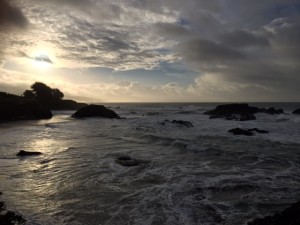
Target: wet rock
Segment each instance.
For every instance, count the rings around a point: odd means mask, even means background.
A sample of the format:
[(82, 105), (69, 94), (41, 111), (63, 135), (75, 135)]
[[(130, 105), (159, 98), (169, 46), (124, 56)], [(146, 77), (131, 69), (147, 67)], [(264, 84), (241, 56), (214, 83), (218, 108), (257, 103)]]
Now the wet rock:
[(16, 213), (11, 211), (7, 211), (4, 215), (0, 215), (0, 225), (18, 225), (25, 224), (26, 220), (20, 215)]
[(293, 111), (293, 114), (297, 114), (300, 115), (300, 108), (298, 109), (297, 109)]
[(87, 106), (82, 108), (76, 111), (72, 116), (73, 118), (77, 118), (94, 117), (113, 118), (115, 118), (119, 119), (120, 118), (118, 114), (102, 105), (89, 105)]
[(140, 166), (138, 165), (148, 163), (151, 161), (146, 160), (136, 159), (129, 156), (122, 156), (118, 157), (115, 161), (117, 163), (125, 167)]
[(35, 156), (43, 154), (40, 152), (34, 152), (30, 151), (20, 150), (18, 154), (17, 152), (17, 156)]
[(225, 117), (230, 116), (234, 114), (245, 115), (254, 114), (258, 112), (260, 110), (256, 107), (251, 107), (247, 105), (249, 104), (226, 104), (224, 105), (220, 105), (215, 108), (215, 109), (208, 111), (204, 113), (206, 115), (223, 116)]
[(254, 133), (248, 130), (244, 130), (239, 128), (235, 128), (230, 130), (227, 132), (233, 133), (235, 135), (241, 135), (252, 136), (253, 134)]
[(165, 119), (167, 120), (165, 120), (162, 122), (160, 122), (161, 125), (165, 125), (169, 123), (181, 125), (189, 128), (192, 127), (194, 127), (192, 123), (188, 121), (178, 120), (172, 120), (172, 121)]
[(264, 134), (269, 133), (269, 131), (263, 130), (261, 130), (257, 128), (251, 128), (253, 129), (248, 129), (248, 131), (252, 131), (250, 132), (254, 131), (258, 133), (260, 133)]
[(178, 120), (173, 120), (172, 122), (173, 124), (177, 124), (182, 125), (188, 127), (193, 127), (193, 124), (192, 123), (188, 121)]
[(16, 213), (11, 211), (7, 211), (6, 208), (5, 203), (2, 201), (0, 201), (0, 225), (18, 225), (25, 224), (26, 220), (20, 215)]
[(235, 135), (242, 135), (251, 136), (255, 133), (252, 132), (255, 132), (263, 134), (269, 133), (269, 132), (265, 130), (261, 130), (257, 128), (253, 128), (245, 130), (246, 129), (235, 128), (230, 130), (227, 132), (233, 133)]
[(261, 113), (265, 113), (274, 115), (275, 114), (280, 114), (285, 112), (281, 109), (276, 109), (272, 107), (267, 109), (263, 108), (252, 107), (247, 104), (227, 104), (225, 105), (220, 105), (215, 108), (215, 109), (208, 111), (207, 111), (203, 114), (208, 115), (210, 115), (210, 119), (223, 118), (223, 119), (232, 120), (243, 121), (254, 120), (257, 118), (252, 114)]
[(292, 205), (281, 212), (274, 214), (276, 215), (271, 216), (267, 216), (263, 218), (258, 218), (253, 220), (253, 221), (246, 223), (249, 225), (299, 225), (300, 223), (300, 202), (297, 202)]

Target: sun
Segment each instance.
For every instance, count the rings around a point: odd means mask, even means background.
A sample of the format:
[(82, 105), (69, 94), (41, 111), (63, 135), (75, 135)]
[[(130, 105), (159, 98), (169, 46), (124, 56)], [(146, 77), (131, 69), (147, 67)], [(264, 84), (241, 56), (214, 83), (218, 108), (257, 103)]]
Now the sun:
[(38, 69), (46, 69), (50, 68), (53, 64), (53, 62), (50, 58), (48, 54), (45, 52), (38, 52), (34, 54), (32, 58), (32, 66)]

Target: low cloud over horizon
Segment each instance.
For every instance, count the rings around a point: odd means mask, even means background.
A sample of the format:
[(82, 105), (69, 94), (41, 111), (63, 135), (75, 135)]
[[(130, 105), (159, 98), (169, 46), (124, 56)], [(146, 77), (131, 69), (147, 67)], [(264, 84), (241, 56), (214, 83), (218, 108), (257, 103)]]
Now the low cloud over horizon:
[(124, 0), (120, 1), (94, 0), (81, 1), (77, 0), (0, 0), (0, 91), (20, 94), (35, 81), (41, 81), (59, 88), (69, 96), (78, 99), (89, 99), (93, 101), (119, 102), (168, 101), (214, 101), (218, 102), (251, 101), (300, 101), (300, 75), (300, 3), (296, 0), (264, 0), (230, 1), (216, 0), (212, 1), (198, 0), (181, 1), (177, 0)]

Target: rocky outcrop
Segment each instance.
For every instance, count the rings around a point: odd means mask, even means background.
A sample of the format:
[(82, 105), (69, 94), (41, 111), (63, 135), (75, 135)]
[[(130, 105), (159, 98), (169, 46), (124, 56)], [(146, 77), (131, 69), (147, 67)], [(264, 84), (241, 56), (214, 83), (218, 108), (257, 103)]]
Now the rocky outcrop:
[[(2, 201), (0, 201), (0, 225), (18, 225), (25, 224), (26, 221), (24, 217), (19, 214), (15, 213), (16, 212), (6, 210), (6, 207), (4, 202)], [(1, 193), (0, 196), (2, 193), (0, 192)]]
[(255, 132), (263, 134), (269, 133), (268, 131), (257, 129), (259, 128), (254, 128), (245, 130), (240, 128), (233, 128), (235, 129), (231, 129), (227, 132), (234, 134), (235, 135), (241, 135), (250, 136), (254, 135), (254, 131)]
[(148, 163), (151, 161), (146, 160), (136, 159), (129, 156), (122, 156), (118, 157), (115, 161), (116, 163), (121, 165), (125, 167), (139, 166), (139, 165)]
[(15, 155), (20, 156), (35, 156), (43, 154), (40, 152), (35, 152), (29, 151), (21, 150)]
[(223, 118), (229, 120), (245, 121), (250, 120), (255, 120), (256, 118), (253, 114), (260, 113), (265, 113), (274, 115), (275, 114), (280, 114), (285, 112), (281, 109), (276, 109), (272, 107), (267, 109), (263, 108), (252, 107), (247, 104), (226, 104), (224, 105), (220, 105), (215, 108), (215, 109), (208, 111), (203, 114), (208, 115), (210, 115), (210, 119)]
[(271, 216), (267, 216), (263, 218), (254, 219), (253, 221), (246, 223), (249, 225), (299, 225), (300, 223), (300, 202), (297, 202), (292, 205), (281, 212), (274, 214), (276, 215)]
[(52, 118), (52, 114), (50, 110), (47, 108), (43, 106), (36, 101), (32, 100), (27, 101), (29, 100), (17, 99), (19, 100), (0, 100), (0, 121), (24, 120), (48, 119)]
[(120, 118), (118, 114), (102, 105), (89, 105), (87, 106), (82, 108), (76, 111), (72, 116), (73, 118), (77, 118), (94, 117), (113, 118), (115, 118), (119, 119)]
[(298, 109), (297, 109), (293, 111), (293, 114), (297, 114), (300, 115), (300, 108)]

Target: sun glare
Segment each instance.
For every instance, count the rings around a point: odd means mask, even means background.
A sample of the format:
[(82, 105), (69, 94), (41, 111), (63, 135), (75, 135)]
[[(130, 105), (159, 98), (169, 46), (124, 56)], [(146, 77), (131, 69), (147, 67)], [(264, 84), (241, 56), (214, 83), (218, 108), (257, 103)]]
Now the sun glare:
[(52, 62), (51, 58), (48, 53), (43, 51), (44, 52), (41, 51), (34, 53), (32, 57), (32, 65), (34, 68), (41, 69), (46, 69), (50, 68), (53, 64), (53, 60)]

